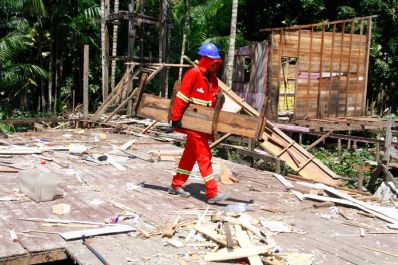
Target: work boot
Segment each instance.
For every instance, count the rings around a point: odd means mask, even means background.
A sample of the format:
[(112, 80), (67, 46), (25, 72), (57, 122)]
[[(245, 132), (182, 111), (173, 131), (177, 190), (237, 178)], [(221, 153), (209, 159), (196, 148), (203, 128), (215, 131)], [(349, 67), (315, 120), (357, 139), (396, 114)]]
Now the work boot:
[(217, 195), (209, 199), (208, 200), (208, 204), (213, 204), (218, 203), (222, 201), (226, 200), (230, 198), (230, 195), (226, 193), (222, 193), (220, 191)]
[(186, 198), (190, 197), (190, 193), (186, 191), (185, 192), (183, 188), (176, 188), (170, 187), (168, 191), (169, 194), (176, 195), (180, 195), (182, 197)]

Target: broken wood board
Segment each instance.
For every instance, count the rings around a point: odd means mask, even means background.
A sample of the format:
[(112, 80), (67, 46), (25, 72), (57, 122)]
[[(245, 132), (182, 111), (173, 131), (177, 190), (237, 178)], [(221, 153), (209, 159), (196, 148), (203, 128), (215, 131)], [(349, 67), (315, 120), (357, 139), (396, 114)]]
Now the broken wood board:
[(271, 247), (265, 245), (263, 246), (254, 246), (249, 248), (245, 248), (233, 249), (224, 248), (214, 253), (207, 253), (204, 257), (204, 261), (221, 261), (238, 259), (243, 258), (250, 257), (265, 253), (271, 250)]
[(115, 225), (113, 226), (109, 226), (101, 228), (83, 230), (60, 233), (59, 234), (60, 236), (66, 240), (69, 240), (80, 239), (83, 237), (89, 237), (93, 236), (110, 234), (123, 233), (128, 232), (135, 231), (135, 228), (132, 227), (127, 225)]
[(213, 230), (208, 228), (208, 227), (201, 225), (197, 225), (193, 228), (197, 231), (203, 234), (212, 240), (219, 244), (223, 246), (227, 246), (227, 242), (226, 239), (222, 238)]
[[(235, 225), (235, 233), (239, 244), (242, 249), (248, 248), (249, 249), (253, 247), (254, 247), (254, 245), (246, 231), (243, 231), (242, 227), (239, 225)], [(254, 255), (256, 256), (249, 256), (248, 259), (250, 264), (253, 265), (262, 265), (263, 263), (258, 255)]]

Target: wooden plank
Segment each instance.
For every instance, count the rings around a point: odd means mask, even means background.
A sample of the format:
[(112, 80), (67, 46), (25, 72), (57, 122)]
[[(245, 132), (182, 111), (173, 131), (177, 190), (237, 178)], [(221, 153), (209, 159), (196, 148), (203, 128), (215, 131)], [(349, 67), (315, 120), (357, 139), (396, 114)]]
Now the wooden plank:
[[(245, 248), (249, 249), (253, 247), (254, 247), (254, 245), (251, 241), (247, 233), (248, 232), (243, 231), (242, 227), (239, 225), (235, 225), (235, 233), (239, 244), (242, 249), (246, 249)], [(253, 265), (262, 265), (263, 263), (259, 256), (257, 255), (255, 256), (249, 256), (248, 259), (250, 264)]]
[(89, 237), (93, 236), (110, 234), (123, 233), (134, 231), (136, 229), (132, 227), (127, 225), (115, 225), (113, 226), (109, 226), (101, 228), (83, 230), (66, 232), (62, 233), (59, 233), (60, 236), (66, 240), (70, 240), (79, 239), (83, 237)]
[(223, 246), (227, 246), (228, 245), (226, 240), (222, 238), (214, 231), (202, 225), (195, 225), (194, 229), (199, 232), (203, 234), (212, 240), (219, 244)]
[(328, 137), (334, 132), (332, 131), (330, 131), (328, 132), (322, 136), (309, 146), (305, 149), (308, 151), (310, 150), (321, 142)]
[(370, 56), (371, 39), (372, 31), (372, 20), (370, 16), (367, 20), (367, 29), (366, 40), (367, 44), (366, 51), (365, 70), (365, 79), (364, 77), (365, 82), (364, 87), (364, 91), (362, 103), (362, 114), (365, 114), (366, 106), (367, 91), (368, 81), (369, 68)]
[[(353, 35), (354, 29), (354, 21), (351, 21), (350, 26), (350, 39), (349, 50), (348, 65), (348, 69), (350, 69), (351, 62), (352, 44)], [(349, 83), (347, 83), (347, 85), (345, 89), (346, 90), (345, 93), (346, 95), (345, 100), (346, 98), (345, 107), (345, 116), (347, 116), (348, 104), (348, 97)], [(347, 75), (347, 79), (349, 79), (351, 74), (351, 71), (348, 71)]]
[[(255, 138), (257, 123), (257, 118), (251, 117), (245, 115), (221, 111), (219, 115), (219, 121), (216, 129), (221, 132), (234, 134), (252, 138)], [(197, 105), (190, 105), (185, 111), (182, 120), (182, 127), (206, 133), (212, 133), (212, 119), (214, 116), (214, 109), (209, 108)], [(152, 119), (160, 121), (167, 122), (167, 111), (170, 104), (170, 99), (163, 99), (152, 95), (144, 94), (137, 114), (138, 116)]]

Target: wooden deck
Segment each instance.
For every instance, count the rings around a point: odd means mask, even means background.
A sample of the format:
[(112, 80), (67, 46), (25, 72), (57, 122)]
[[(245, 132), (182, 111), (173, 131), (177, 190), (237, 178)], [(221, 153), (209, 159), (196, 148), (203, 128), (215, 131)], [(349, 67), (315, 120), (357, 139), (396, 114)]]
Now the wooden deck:
[[(207, 208), (202, 180), (194, 178), (188, 182), (186, 189), (194, 195), (188, 199), (171, 196), (167, 192), (176, 163), (171, 161), (148, 162), (138, 158), (128, 159), (120, 163), (126, 167), (126, 171), (120, 171), (110, 164), (99, 165), (60, 151), (50, 155), (70, 167), (64, 168), (53, 162), (41, 165), (41, 160), (30, 155), (15, 155), (11, 158), (0, 158), (4, 162), (12, 162), (14, 166), (22, 168), (45, 167), (54, 173), (63, 175), (63, 182), (58, 189), (59, 197), (53, 201), (37, 203), (18, 193), (17, 174), (1, 172), (0, 197), (8, 196), (17, 197), (18, 201), (0, 201), (0, 264), (35, 264), (45, 261), (62, 260), (68, 256), (83, 265), (102, 263), (79, 240), (66, 242), (58, 234), (38, 233), (28, 233), (42, 238), (27, 237), (27, 234), (18, 234), (19, 241), (13, 242), (10, 237), (9, 230), (13, 229), (18, 233), (28, 230), (37, 230), (57, 232), (77, 230), (82, 228), (51, 226), (44, 226), (45, 223), (19, 220), (22, 218), (49, 218), (101, 222), (123, 211), (109, 202), (121, 203), (139, 213), (139, 222), (131, 226), (153, 227), (164, 228), (176, 218), (178, 211), (202, 210)], [(385, 251), (397, 255), (398, 238), (396, 234), (366, 234), (365, 238), (360, 236), (360, 228), (341, 224), (348, 221), (339, 215), (330, 220), (322, 218), (322, 214), (328, 214), (330, 208), (314, 209), (311, 201), (300, 201), (284, 188), (282, 184), (269, 173), (226, 161), (227, 165), (241, 181), (232, 185), (220, 185), (220, 189), (234, 195), (226, 204), (239, 202), (252, 203), (248, 213), (255, 218), (267, 218), (287, 222), (303, 233), (285, 233), (275, 234), (273, 238), (280, 246), (283, 253), (305, 253), (314, 255), (314, 264), (397, 264), (397, 257), (365, 249), (363, 246)], [(185, 246), (178, 249), (165, 244), (166, 239), (156, 235), (143, 239), (134, 233), (94, 237), (88, 240), (111, 264), (185, 264), (204, 264), (200, 249)], [(32, 145), (39, 139), (49, 145), (68, 145), (69, 141), (81, 141), (92, 147), (89, 152), (100, 154), (104, 153), (117, 155), (122, 159), (124, 154), (116, 148), (131, 139), (135, 139), (137, 149), (128, 151), (138, 156), (152, 150), (175, 152), (181, 149), (169, 143), (162, 143), (146, 137), (137, 137), (121, 134), (107, 133), (107, 139), (99, 142), (92, 141), (97, 130), (87, 130), (82, 134), (59, 130), (52, 132), (47, 131), (30, 135), (22, 134), (14, 134), (11, 139), (2, 139), (1, 141), (14, 144), (21, 143)], [(357, 210), (339, 207), (347, 217), (355, 218), (357, 223), (362, 223), (370, 226), (369, 231), (387, 231), (385, 222), (357, 214)], [(60, 203), (71, 204), (71, 213), (63, 216), (58, 216), (52, 213), (52, 207)], [(89, 185), (79, 182), (72, 172), (77, 171)], [(271, 213), (260, 208), (271, 208), (285, 213)], [(225, 205), (211, 206), (210, 210), (221, 210)], [(144, 183), (136, 189), (127, 188), (136, 183)], [(182, 216), (196, 221), (197, 216)], [(72, 138), (66, 138), (64, 134), (70, 134)]]

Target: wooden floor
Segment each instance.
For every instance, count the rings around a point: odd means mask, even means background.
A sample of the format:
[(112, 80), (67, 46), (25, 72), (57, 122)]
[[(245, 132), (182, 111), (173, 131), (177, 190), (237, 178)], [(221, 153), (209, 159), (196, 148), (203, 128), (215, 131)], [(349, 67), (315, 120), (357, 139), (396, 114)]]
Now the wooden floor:
[[(0, 197), (9, 196), (19, 197), (19, 201), (0, 201), (0, 264), (30, 264), (39, 262), (33, 258), (36, 253), (47, 253), (47, 260), (63, 259), (68, 255), (82, 265), (102, 263), (83, 245), (81, 240), (65, 242), (58, 234), (30, 233), (43, 238), (33, 238), (19, 235), (19, 241), (13, 243), (8, 232), (12, 229), (19, 233), (28, 230), (41, 230), (57, 232), (79, 230), (78, 228), (45, 226), (39, 222), (24, 221), (19, 218), (51, 218), (97, 222), (101, 222), (123, 211), (110, 203), (112, 201), (120, 203), (140, 213), (140, 219), (138, 223), (147, 227), (164, 227), (175, 219), (178, 211), (206, 208), (203, 182), (199, 179), (194, 178), (188, 182), (186, 188), (193, 196), (188, 199), (171, 196), (167, 192), (176, 163), (171, 161), (147, 162), (138, 158), (128, 159), (120, 163), (126, 166), (127, 171), (120, 171), (111, 165), (98, 165), (60, 151), (51, 155), (70, 167), (66, 169), (53, 162), (41, 165), (41, 160), (30, 155), (15, 155), (11, 158), (0, 158), (2, 162), (12, 162), (14, 166), (22, 168), (45, 167), (53, 172), (64, 176), (58, 192), (60, 196), (54, 201), (37, 203), (18, 193), (17, 173), (8, 173), (0, 172)], [(380, 250), (398, 255), (398, 238), (396, 234), (368, 234), (364, 237), (360, 237), (360, 228), (341, 224), (346, 221), (340, 214), (330, 220), (321, 217), (329, 213), (329, 208), (314, 209), (311, 201), (300, 201), (285, 189), (283, 185), (268, 172), (261, 171), (242, 165), (225, 162), (241, 181), (232, 185), (220, 185), (220, 189), (234, 195), (226, 204), (240, 202), (251, 203), (248, 213), (254, 217), (284, 221), (294, 226), (301, 233), (287, 233), (275, 234), (274, 238), (281, 248), (281, 253), (305, 253), (314, 255), (314, 264), (398, 264), (398, 258), (366, 249), (362, 246)], [(105, 235), (88, 240), (111, 264), (182, 264), (183, 259), (188, 264), (205, 264), (194, 247), (175, 248), (165, 244), (165, 239), (158, 236), (142, 239), (134, 234)], [(81, 134), (76, 134), (72, 131), (61, 131), (27, 134), (14, 134), (11, 139), (2, 139), (3, 142), (33, 144), (39, 139), (48, 145), (68, 145), (70, 141), (82, 141), (94, 148), (90, 149), (91, 153), (125, 155), (116, 148), (131, 139), (137, 139), (136, 149), (129, 152), (146, 155), (148, 151), (160, 150), (174, 152), (181, 149), (171, 144), (159, 142), (149, 138), (117, 134), (107, 132), (107, 140), (97, 142), (93, 141), (96, 130), (87, 130)], [(339, 207), (346, 216), (356, 219), (358, 223), (363, 223), (371, 226), (370, 230), (378, 231), (387, 229), (385, 222), (357, 214), (357, 210)], [(52, 214), (52, 207), (60, 203), (71, 204), (72, 213), (62, 216)], [(80, 183), (72, 173), (77, 171), (89, 184)], [(277, 214), (262, 210), (262, 208), (278, 209), (285, 212)], [(226, 205), (216, 205), (209, 209), (220, 210)], [(131, 189), (134, 185), (142, 183), (141, 187)]]

